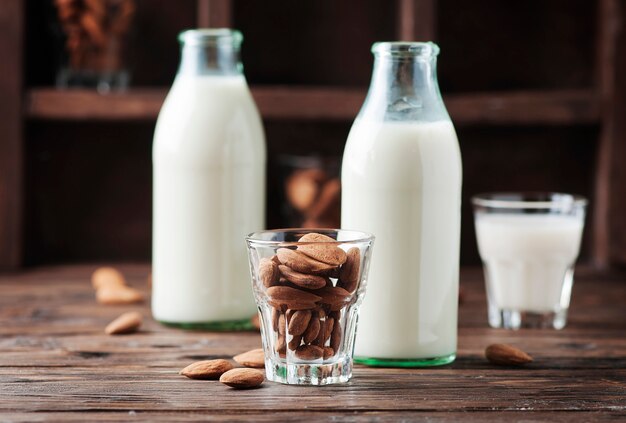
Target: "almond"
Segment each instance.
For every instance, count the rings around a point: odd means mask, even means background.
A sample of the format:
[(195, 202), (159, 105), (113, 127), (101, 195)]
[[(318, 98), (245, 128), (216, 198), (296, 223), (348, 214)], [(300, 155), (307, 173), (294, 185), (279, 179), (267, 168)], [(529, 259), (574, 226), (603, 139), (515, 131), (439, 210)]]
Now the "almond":
[(306, 330), (303, 335), (304, 343), (310, 343), (314, 341), (317, 337), (319, 333), (320, 329), (320, 320), (316, 317), (312, 317), (308, 326)]
[(334, 328), (335, 324), (335, 320), (331, 317), (327, 317), (325, 323), (324, 332), (324, 336), (322, 340), (322, 345), (326, 343), (330, 338)]
[(315, 360), (323, 357), (324, 352), (323, 348), (313, 345), (301, 345), (295, 350), (295, 354), (299, 359), (306, 360)]
[(299, 347), (301, 343), (302, 337), (301, 335), (294, 335), (288, 344), (288, 348), (291, 350), (295, 350)]
[(241, 354), (237, 355), (233, 357), (234, 361), (246, 367), (261, 368), (265, 366), (265, 361), (264, 350), (261, 348), (257, 349), (254, 349)]
[(500, 365), (506, 365), (519, 366), (533, 361), (532, 357), (523, 351), (510, 345), (504, 344), (490, 344), (485, 351), (485, 357), (492, 363)]
[(321, 302), (329, 305), (331, 311), (335, 311), (339, 310), (345, 306), (351, 299), (351, 294), (343, 288), (336, 286), (338, 287), (325, 287), (317, 290), (314, 292), (322, 297)]
[(323, 348), (323, 356), (324, 360), (326, 360), (332, 357), (335, 353), (333, 349), (333, 348), (327, 346)]
[(94, 271), (91, 277), (92, 286), (97, 290), (106, 286), (110, 286), (121, 287), (126, 286), (126, 282), (123, 274), (116, 269), (112, 267), (100, 267)]
[(345, 289), (348, 292), (352, 293), (356, 288), (359, 281), (360, 265), (361, 264), (360, 251), (356, 246), (348, 250), (346, 262), (342, 266), (340, 270), (338, 286)]
[(315, 290), (326, 286), (327, 280), (320, 276), (313, 275), (301, 273), (294, 270), (284, 265), (280, 265), (279, 268), (281, 274), (290, 282), (302, 288)]
[(220, 382), (228, 386), (238, 389), (246, 389), (258, 387), (263, 383), (265, 377), (263, 372), (255, 369), (245, 368), (236, 368), (223, 373), (219, 379)]
[[(304, 309), (315, 308), (315, 303), (321, 300), (321, 297), (309, 292), (303, 291), (295, 288), (284, 286), (274, 286), (267, 289), (267, 294), (270, 299), (268, 302), (277, 309), (283, 306), (293, 310), (300, 310)], [(277, 304), (280, 307), (276, 307)]]
[(318, 261), (298, 251), (285, 248), (281, 248), (277, 250), (277, 256), (282, 264), (298, 272), (305, 273), (319, 273), (328, 272), (331, 270), (336, 268), (336, 266)]
[(337, 320), (335, 320), (332, 332), (330, 338), (330, 347), (335, 351), (339, 351), (342, 341), (342, 330), (340, 322)]
[(286, 332), (286, 315), (281, 313), (278, 320), (278, 330), (279, 334), (283, 334), (283, 336)]
[(266, 258), (262, 258), (259, 263), (258, 275), (261, 282), (266, 288), (268, 288), (274, 285), (278, 282), (279, 275), (278, 268), (277, 264), (271, 259)]
[(261, 328), (261, 318), (259, 313), (258, 313), (251, 317), (250, 322), (252, 326), (258, 330), (262, 329)]
[(234, 367), (229, 361), (222, 359), (216, 359), (214, 360), (209, 360), (199, 361), (191, 364), (179, 372), (179, 374), (192, 379), (217, 379), (224, 373), (234, 368)]
[(336, 266), (342, 265), (346, 260), (347, 257), (345, 252), (335, 244), (335, 240), (327, 236), (317, 233), (307, 233), (299, 239), (299, 242), (305, 242), (310, 244), (299, 245), (297, 250), (316, 260)]
[(293, 313), (289, 322), (288, 329), (289, 334), (294, 335), (302, 335), (306, 330), (308, 326), (311, 319), (311, 312), (307, 310), (300, 310)]
[(96, 295), (97, 302), (108, 305), (137, 303), (143, 301), (143, 296), (140, 292), (133, 288), (125, 286), (105, 286), (97, 290)]
[(318, 195), (319, 184), (326, 179), (325, 173), (319, 169), (302, 169), (292, 173), (287, 180), (285, 186), (285, 192), (288, 200), (293, 207), (302, 212), (310, 208), (313, 204)]
[(286, 343), (285, 336), (283, 335), (278, 335), (277, 339), (275, 343), (274, 349), (279, 355), (284, 356), (286, 352)]
[(279, 320), (281, 313), (280, 311), (275, 308), (273, 308), (272, 311), (272, 327), (274, 331), (278, 331), (279, 324)]
[(108, 324), (105, 329), (105, 333), (110, 335), (121, 334), (126, 334), (135, 332), (140, 326), (142, 322), (142, 315), (137, 312), (126, 312)]

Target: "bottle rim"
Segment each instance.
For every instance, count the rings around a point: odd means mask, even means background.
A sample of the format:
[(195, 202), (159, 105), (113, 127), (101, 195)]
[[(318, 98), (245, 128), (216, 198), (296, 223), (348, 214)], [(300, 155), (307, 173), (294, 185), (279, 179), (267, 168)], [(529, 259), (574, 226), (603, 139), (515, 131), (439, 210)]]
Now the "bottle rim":
[(210, 45), (219, 46), (233, 46), (238, 48), (243, 40), (243, 36), (239, 30), (228, 28), (201, 28), (197, 29), (190, 29), (180, 32), (178, 36), (178, 40), (181, 44), (185, 45), (206, 46)]
[(376, 56), (410, 57), (423, 58), (430, 58), (435, 57), (439, 54), (440, 50), (439, 46), (432, 42), (407, 42), (396, 41), (392, 42), (377, 42), (372, 45), (371, 52)]

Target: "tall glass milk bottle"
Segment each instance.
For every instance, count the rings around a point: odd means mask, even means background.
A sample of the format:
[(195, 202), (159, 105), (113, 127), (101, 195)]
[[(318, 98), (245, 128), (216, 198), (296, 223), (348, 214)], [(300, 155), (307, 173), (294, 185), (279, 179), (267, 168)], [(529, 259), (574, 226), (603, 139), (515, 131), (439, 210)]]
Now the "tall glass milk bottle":
[(461, 191), (462, 173), (460, 153), (456, 134), (440, 95), (436, 74), (436, 57), (440, 49), (434, 43), (395, 42), (373, 44), (372, 51), (375, 58), (372, 80), (365, 102), (350, 131), (344, 154), (342, 172), (342, 227), (368, 231), (376, 236), (376, 251), (372, 258), (366, 294), (361, 310), (355, 348), (355, 361), (369, 365), (392, 366), (427, 366), (445, 364), (453, 361), (456, 355)]
[(249, 91), (239, 58), (239, 52), (242, 36), (238, 31), (226, 29), (187, 30), (178, 36), (183, 49), (180, 65), (173, 85), (162, 107), (156, 125), (153, 148), (153, 276), (152, 309), (154, 318), (160, 322), (192, 328), (233, 329), (245, 327), (256, 309), (252, 293), (244, 237), (249, 233), (264, 227), (265, 175), (266, 150), (264, 133), (260, 116)]

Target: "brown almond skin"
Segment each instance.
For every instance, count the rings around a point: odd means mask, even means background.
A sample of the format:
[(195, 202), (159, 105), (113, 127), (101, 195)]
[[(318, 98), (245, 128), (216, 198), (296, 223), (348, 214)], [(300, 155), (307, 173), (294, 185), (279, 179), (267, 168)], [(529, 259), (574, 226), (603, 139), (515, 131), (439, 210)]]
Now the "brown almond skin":
[(324, 351), (323, 356), (324, 360), (326, 360), (332, 357), (335, 353), (333, 349), (333, 348), (327, 346), (323, 348)]
[(219, 381), (228, 386), (238, 389), (246, 389), (255, 388), (261, 385), (265, 379), (264, 373), (259, 370), (248, 368), (235, 368), (224, 373), (220, 376)]
[(283, 314), (281, 313), (278, 320), (278, 333), (284, 335), (286, 332), (286, 319), (285, 314)]
[(276, 251), (278, 257), (282, 264), (298, 272), (309, 274), (313, 273), (315, 274), (327, 272), (336, 268), (336, 266), (318, 261), (312, 258), (311, 258), (299, 251), (293, 250), (286, 248), (281, 248)]
[(324, 352), (323, 348), (313, 345), (301, 345), (295, 350), (295, 354), (299, 359), (306, 360), (315, 360), (323, 357)]
[(326, 286), (327, 281), (324, 277), (309, 274), (301, 273), (294, 270), (289, 267), (284, 265), (280, 265), (279, 268), (281, 274), (290, 282), (302, 288), (315, 290)]
[(234, 367), (229, 361), (222, 359), (216, 359), (214, 360), (209, 360), (199, 361), (191, 364), (180, 371), (179, 374), (192, 379), (201, 379), (206, 380), (210, 379), (215, 380), (219, 379), (222, 374), (234, 368)]
[(116, 269), (112, 267), (100, 267), (94, 271), (91, 277), (92, 286), (97, 290), (106, 286), (116, 286), (114, 287), (126, 286), (126, 282), (123, 274)]
[(351, 294), (343, 288), (336, 286), (338, 287), (325, 287), (317, 290), (314, 292), (322, 297), (321, 302), (329, 305), (331, 311), (337, 311), (344, 307), (351, 299)]
[(143, 301), (143, 296), (140, 292), (133, 288), (125, 286), (104, 286), (96, 291), (96, 299), (98, 303), (107, 305), (128, 304), (138, 303)]
[(292, 337), (288, 344), (288, 348), (291, 350), (295, 350), (299, 347), (301, 343), (302, 337), (301, 335), (296, 335)]
[(533, 361), (532, 357), (523, 351), (510, 345), (504, 344), (490, 344), (485, 351), (485, 356), (490, 362), (498, 365), (511, 366), (519, 366)]
[(320, 320), (316, 317), (312, 317), (306, 330), (303, 335), (304, 343), (310, 343), (314, 341), (317, 337), (319, 333), (320, 329)]
[(267, 289), (267, 294), (272, 302), (271, 305), (278, 304), (283, 305), (290, 309), (296, 310), (307, 309), (306, 307), (300, 308), (304, 305), (309, 304), (313, 304), (321, 300), (321, 297), (309, 292), (286, 286), (274, 286)]
[(286, 351), (286, 343), (285, 336), (279, 334), (275, 344), (275, 350), (280, 356), (285, 355)]
[(350, 293), (354, 292), (356, 289), (359, 281), (360, 263), (361, 265), (360, 250), (356, 247), (348, 249), (346, 262), (342, 266), (340, 270), (339, 277), (338, 286)]
[(334, 323), (332, 332), (330, 338), (330, 347), (335, 351), (339, 351), (342, 339), (342, 330), (341, 325), (339, 321), (335, 321)]
[(233, 357), (234, 361), (246, 367), (257, 368), (263, 368), (265, 365), (265, 358), (263, 349), (259, 348), (260, 349), (254, 349), (240, 354)]
[(258, 272), (260, 280), (265, 287), (268, 288), (277, 284), (279, 276), (278, 267), (276, 263), (271, 259), (266, 258), (262, 258), (259, 263), (259, 267)]
[(136, 332), (141, 325), (142, 321), (142, 315), (138, 312), (126, 312), (108, 324), (105, 329), (105, 333), (110, 335), (125, 334)]
[(280, 315), (281, 315), (281, 312), (275, 308), (272, 308), (272, 312), (271, 316), (272, 320), (272, 328), (274, 331), (278, 331)]
[(288, 326), (288, 330), (289, 334), (294, 335), (302, 335), (306, 330), (308, 326), (311, 319), (311, 312), (307, 310), (294, 311)]
[(330, 338), (334, 328), (335, 324), (335, 320), (331, 317), (327, 317), (326, 320), (325, 331), (325, 335), (324, 335), (322, 344), (326, 343)]
[(311, 242), (312, 244), (299, 245), (297, 250), (316, 260), (336, 266), (342, 265), (346, 261), (347, 257), (345, 252), (335, 244), (335, 240), (327, 236), (317, 233), (308, 233), (300, 238), (298, 242)]

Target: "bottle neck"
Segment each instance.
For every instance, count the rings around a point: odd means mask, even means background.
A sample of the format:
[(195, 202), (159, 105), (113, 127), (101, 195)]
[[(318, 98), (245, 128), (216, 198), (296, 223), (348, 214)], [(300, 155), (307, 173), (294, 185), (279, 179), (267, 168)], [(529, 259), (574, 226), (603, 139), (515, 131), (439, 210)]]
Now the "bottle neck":
[(181, 50), (181, 59), (178, 71), (178, 75), (192, 75), (199, 76), (203, 75), (226, 76), (240, 75), (244, 73), (240, 60), (238, 48), (227, 45), (212, 44), (208, 45), (188, 44), (183, 44)]
[(433, 121), (449, 119), (438, 86), (436, 70), (436, 54), (419, 54), (404, 50), (395, 52), (396, 45), (391, 45), (391, 49), (384, 45), (377, 50), (376, 44), (374, 48), (375, 58), (372, 79), (366, 100), (360, 115), (373, 119), (399, 121)]

